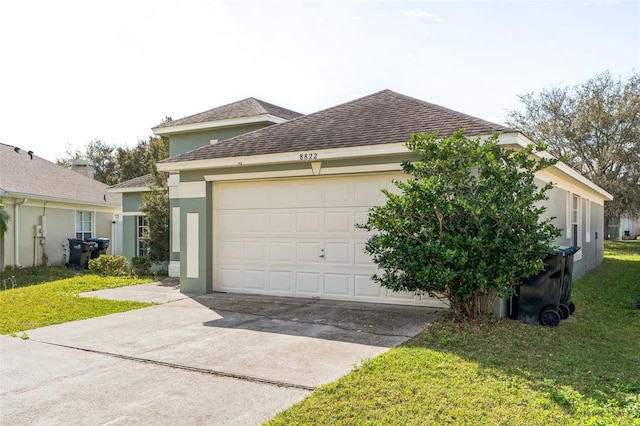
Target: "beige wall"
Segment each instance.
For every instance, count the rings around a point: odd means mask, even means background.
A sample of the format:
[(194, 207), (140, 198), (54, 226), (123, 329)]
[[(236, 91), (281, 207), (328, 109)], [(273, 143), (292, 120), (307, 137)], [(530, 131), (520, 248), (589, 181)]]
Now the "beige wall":
[[(0, 267), (17, 264), (24, 267), (46, 264), (57, 264), (64, 263), (69, 256), (68, 238), (75, 238), (75, 210), (92, 211), (92, 225), (93, 237), (112, 239), (112, 230), (114, 215), (121, 214), (121, 209), (117, 207), (103, 206), (99, 207), (79, 204), (69, 204), (36, 200), (29, 200), (25, 203), (18, 206), (18, 255), (16, 259), (15, 240), (15, 199), (3, 197), (3, 202), (12, 217), (4, 238), (3, 248), (0, 252)], [(34, 225), (40, 225), (44, 223), (44, 236), (34, 239)], [(23, 199), (17, 199), (19, 204)]]

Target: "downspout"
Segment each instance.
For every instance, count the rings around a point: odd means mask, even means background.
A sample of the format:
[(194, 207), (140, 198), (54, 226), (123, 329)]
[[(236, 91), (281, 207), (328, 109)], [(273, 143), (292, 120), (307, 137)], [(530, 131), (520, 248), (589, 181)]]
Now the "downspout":
[(25, 204), (29, 199), (25, 198), (20, 202), (16, 201), (14, 205), (14, 215), (13, 219), (14, 227), (14, 267), (21, 267), (19, 260), (19, 206)]

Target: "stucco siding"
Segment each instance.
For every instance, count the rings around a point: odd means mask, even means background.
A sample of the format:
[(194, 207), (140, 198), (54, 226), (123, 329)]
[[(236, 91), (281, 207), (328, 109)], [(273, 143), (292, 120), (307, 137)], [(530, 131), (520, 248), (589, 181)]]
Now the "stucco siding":
[[(210, 261), (212, 230), (211, 210), (209, 206), (211, 198), (209, 189), (205, 198), (190, 198), (180, 200), (180, 215), (181, 219), (180, 236), (181, 250), (180, 262), (181, 292), (203, 294), (212, 292), (212, 279)], [(189, 234), (193, 226), (197, 226), (197, 235)], [(196, 271), (191, 270), (194, 261), (197, 266)]]
[(170, 136), (169, 153), (171, 157), (190, 151), (209, 144), (211, 140), (216, 140), (221, 141), (242, 134), (247, 133), (270, 125), (273, 123), (256, 123), (244, 125), (217, 129), (206, 131), (201, 131), (190, 133), (175, 134)]

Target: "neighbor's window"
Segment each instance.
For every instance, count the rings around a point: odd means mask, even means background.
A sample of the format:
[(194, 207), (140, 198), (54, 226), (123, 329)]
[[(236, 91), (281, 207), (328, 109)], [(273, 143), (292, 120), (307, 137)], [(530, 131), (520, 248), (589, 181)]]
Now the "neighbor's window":
[(589, 200), (585, 200), (585, 207), (584, 211), (585, 219), (585, 242), (587, 243), (591, 241), (591, 235), (590, 237), (591, 231), (591, 201)]
[(571, 211), (572, 243), (573, 246), (579, 246), (579, 234), (578, 230), (579, 220), (579, 209), (580, 197), (574, 194), (573, 196), (572, 194)]
[(76, 239), (84, 240), (84, 239), (92, 237), (92, 216), (90, 211), (76, 211)]
[(143, 240), (144, 235), (147, 231), (147, 227), (146, 222), (144, 216), (137, 216), (136, 239), (136, 256), (144, 256), (146, 253), (146, 247)]

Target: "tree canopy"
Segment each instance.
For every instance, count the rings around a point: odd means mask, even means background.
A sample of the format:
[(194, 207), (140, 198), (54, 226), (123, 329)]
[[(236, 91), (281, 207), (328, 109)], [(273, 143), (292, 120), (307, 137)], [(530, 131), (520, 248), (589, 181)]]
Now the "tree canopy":
[(486, 140), (466, 137), (462, 130), (440, 141), (437, 134), (413, 134), (406, 147), (420, 156), (420, 160), (401, 164), (409, 178), (405, 181), (394, 181), (401, 194), (383, 190), (387, 198), (387, 204), (370, 209), (367, 223), (357, 226), (375, 233), (367, 242), (365, 250), (382, 271), (372, 277), (381, 285), (392, 290), (424, 293), (447, 298), (454, 313), (459, 317), (476, 317), (488, 314), (497, 294), (508, 296), (521, 281), (542, 269), (542, 259), (552, 251), (552, 241), (560, 234), (549, 218), (543, 220), (545, 193), (553, 185), (537, 186), (534, 179), (535, 173), (555, 163), (553, 159), (537, 159), (531, 154), (546, 147), (542, 144), (530, 146), (518, 152), (499, 148), (497, 135)]
[[(58, 164), (70, 168), (74, 160), (85, 157), (93, 162), (95, 170), (95, 179), (108, 185), (114, 185), (149, 173), (153, 174), (157, 173), (156, 162), (169, 157), (169, 142), (167, 137), (149, 136), (148, 140), (139, 140), (136, 145), (130, 148), (108, 144), (98, 139), (91, 141), (82, 149), (73, 150), (68, 149), (65, 156), (56, 160)], [(171, 121), (171, 117), (165, 117), (162, 122), (166, 123)]]
[(614, 201), (605, 204), (605, 214), (607, 222), (622, 215), (640, 216), (640, 74), (636, 73), (625, 79), (614, 79), (609, 72), (602, 72), (584, 83), (573, 86), (562, 86), (543, 90), (539, 93), (528, 93), (518, 96), (525, 109), (509, 111), (507, 124), (520, 130), (535, 141), (548, 143), (549, 151), (614, 196)]

